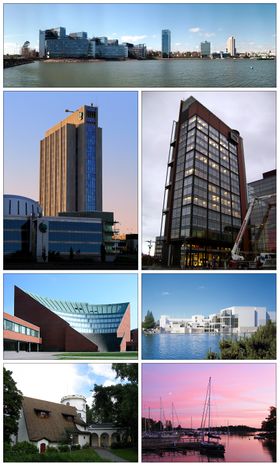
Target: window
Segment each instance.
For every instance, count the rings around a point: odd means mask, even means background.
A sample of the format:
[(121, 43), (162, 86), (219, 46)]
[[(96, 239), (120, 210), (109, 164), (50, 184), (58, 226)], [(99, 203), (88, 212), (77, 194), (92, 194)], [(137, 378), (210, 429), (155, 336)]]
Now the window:
[(197, 119), (197, 128), (203, 132), (207, 134), (208, 134), (208, 125), (204, 120), (199, 117)]

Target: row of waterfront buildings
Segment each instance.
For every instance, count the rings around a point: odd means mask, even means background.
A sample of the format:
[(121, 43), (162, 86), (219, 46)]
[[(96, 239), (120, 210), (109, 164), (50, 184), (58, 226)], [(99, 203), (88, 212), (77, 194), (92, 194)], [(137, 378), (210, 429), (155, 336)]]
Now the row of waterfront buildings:
[[(128, 58), (143, 59), (147, 58), (147, 48), (145, 44), (135, 44), (127, 42), (119, 43), (119, 39), (110, 39), (107, 37), (96, 37), (88, 38), (87, 32), (77, 32), (66, 34), (66, 28), (62, 27), (55, 28), (39, 31), (39, 58), (51, 58), (55, 59), (64, 58), (111, 59), (123, 60)], [(191, 57), (212, 58), (244, 57), (252, 54), (244, 53), (238, 54), (236, 48), (236, 40), (232, 35), (227, 39), (225, 51), (211, 52), (211, 43), (208, 41), (200, 42), (200, 52), (192, 53)], [(168, 29), (163, 29), (161, 37), (161, 55), (164, 59), (179, 55), (171, 51), (171, 31)], [(260, 56), (265, 58), (272, 57), (271, 53), (267, 54), (261, 54)]]
[(250, 220), (250, 228), (246, 230), (240, 249), (253, 257), (262, 252), (276, 254), (276, 169), (263, 174), (263, 179), (252, 182), (247, 185), (243, 141), (239, 131), (231, 128), (194, 98), (191, 97), (181, 102), (178, 121), (174, 121), (171, 134), (166, 177), (160, 234), (156, 239), (155, 255), (165, 265), (179, 267), (201, 267), (214, 262), (216, 266), (223, 267), (231, 256), (231, 251), (248, 209), (248, 201), (267, 195), (267, 199), (260, 199), (254, 207)]
[(67, 35), (64, 26), (50, 29), (39, 31), (39, 58), (78, 58), (127, 59), (128, 57), (133, 58), (144, 59), (146, 56), (146, 48), (145, 44), (138, 44), (136, 45), (128, 42), (120, 44), (117, 39), (109, 39), (106, 37), (94, 37), (89, 39), (86, 32), (79, 32), (71, 33)]
[(241, 306), (234, 306), (220, 310), (218, 313), (207, 316), (201, 315), (194, 315), (188, 318), (172, 317), (165, 315), (160, 316), (159, 325), (161, 332), (177, 334), (200, 333), (218, 333), (233, 334), (252, 333), (256, 331), (258, 327), (264, 325), (270, 320), (275, 321), (275, 312), (268, 312), (265, 307)]
[[(224, 52), (222, 51), (218, 53), (213, 54), (212, 57), (236, 57), (237, 54), (236, 49), (236, 43), (235, 38), (232, 36), (228, 38), (226, 45), (226, 51)], [(171, 31), (167, 29), (162, 31), (162, 57), (167, 58), (171, 57)], [(211, 56), (211, 42), (205, 41), (200, 43), (200, 55), (202, 58)]]

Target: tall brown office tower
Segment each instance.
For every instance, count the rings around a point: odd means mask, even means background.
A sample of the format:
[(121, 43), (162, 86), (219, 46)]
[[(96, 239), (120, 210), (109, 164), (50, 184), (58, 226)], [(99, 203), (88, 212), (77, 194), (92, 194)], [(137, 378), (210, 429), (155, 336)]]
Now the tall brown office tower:
[(59, 212), (85, 212), (102, 211), (102, 129), (98, 127), (98, 107), (84, 105), (47, 131), (40, 147), (40, 202), (45, 216), (57, 216)]
[[(181, 102), (178, 122), (174, 122), (171, 137), (161, 227), (161, 238), (163, 246), (163, 263), (168, 266), (197, 267), (210, 265), (221, 266), (228, 257), (246, 212), (247, 206), (246, 180), (243, 147), (243, 142), (238, 131), (232, 129), (191, 96), (186, 100)], [(247, 249), (247, 241), (245, 237), (243, 247)]]

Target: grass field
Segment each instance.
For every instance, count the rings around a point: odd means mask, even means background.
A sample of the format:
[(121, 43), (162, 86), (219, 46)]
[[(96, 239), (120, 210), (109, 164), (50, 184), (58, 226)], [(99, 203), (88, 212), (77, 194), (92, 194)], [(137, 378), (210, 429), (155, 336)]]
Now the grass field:
[(4, 455), (4, 461), (7, 462), (78, 462), (104, 462), (105, 460), (101, 459), (99, 455), (92, 449), (85, 449), (69, 452), (47, 452), (43, 454), (37, 453), (20, 453), (10, 452)]
[(130, 351), (132, 352), (80, 352), (72, 352), (60, 354), (59, 353), (55, 354), (56, 358), (61, 360), (76, 359), (92, 360), (117, 359), (137, 359), (138, 357), (138, 352)]
[(117, 448), (119, 449), (111, 449), (112, 453), (115, 454), (123, 459), (124, 459), (130, 462), (137, 462), (138, 460), (138, 451), (134, 449), (129, 448), (125, 449), (121, 449)]

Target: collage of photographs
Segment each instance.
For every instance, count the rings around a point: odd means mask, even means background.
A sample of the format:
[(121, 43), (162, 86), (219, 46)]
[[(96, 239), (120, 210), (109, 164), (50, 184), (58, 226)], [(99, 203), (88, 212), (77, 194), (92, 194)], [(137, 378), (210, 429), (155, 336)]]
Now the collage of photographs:
[(277, 4), (257, 1), (207, 3), (158, 1), (151, 3), (85, 2), (14, 2), (9, 0), (2, 2), (3, 30), (3, 82), (2, 87), (3, 141), (2, 178), (3, 210), (2, 291), (3, 313), (2, 337), (3, 397), (1, 460), (5, 463), (86, 463), (195, 463), (199, 462), (258, 463), (277, 462), (276, 448), (277, 352), (276, 324), (277, 288), (276, 224), (277, 180), (276, 176), (277, 92), (276, 46)]

